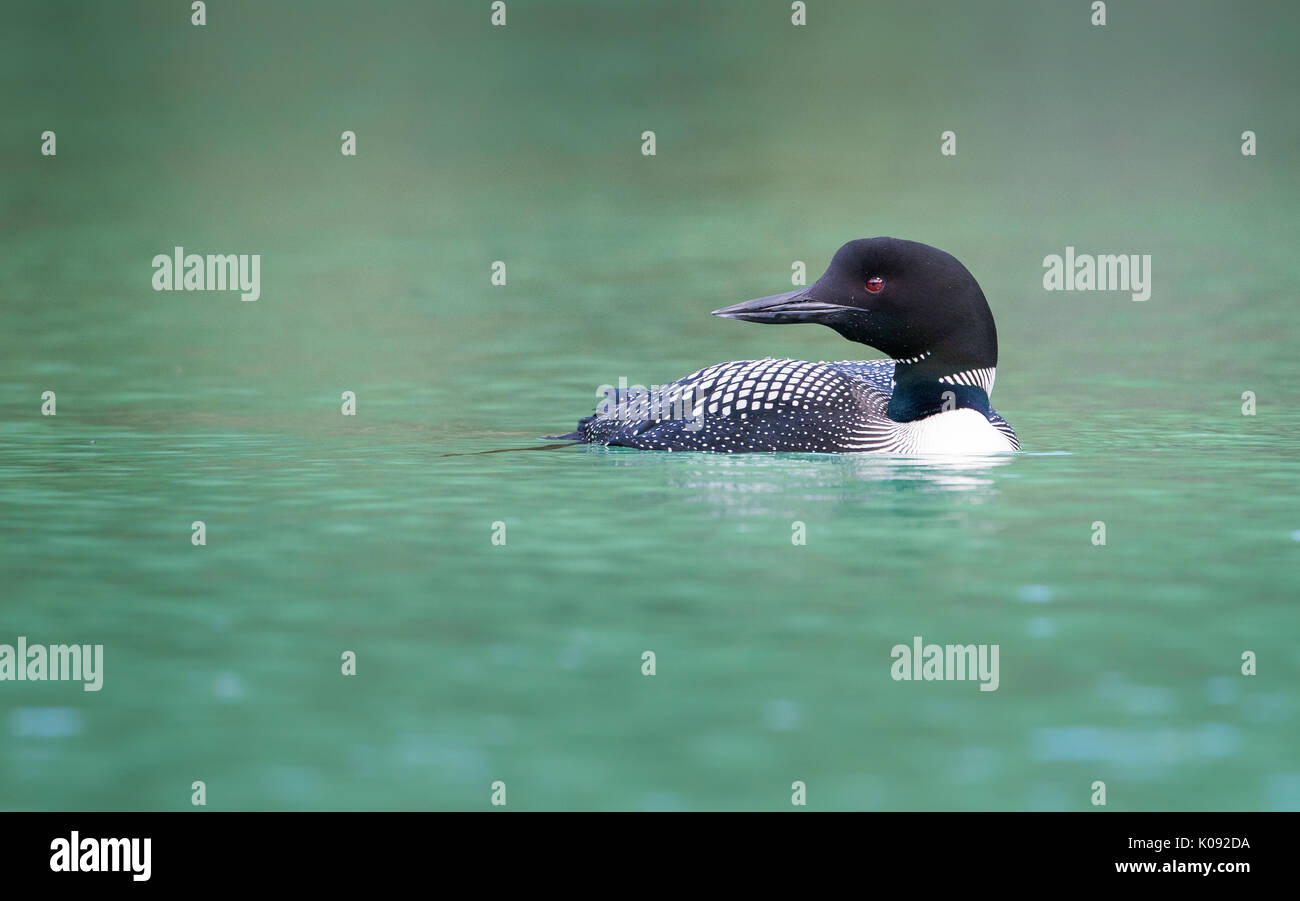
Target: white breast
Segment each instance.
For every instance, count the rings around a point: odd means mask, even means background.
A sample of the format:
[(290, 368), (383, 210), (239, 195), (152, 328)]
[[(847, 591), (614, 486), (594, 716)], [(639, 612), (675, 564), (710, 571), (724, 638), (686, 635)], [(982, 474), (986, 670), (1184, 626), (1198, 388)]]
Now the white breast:
[(917, 421), (902, 423), (889, 423), (887, 431), (877, 426), (859, 436), (864, 439), (862, 449), (895, 454), (976, 454), (1012, 452), (1017, 449), (1011, 440), (976, 410), (962, 408), (936, 414)]

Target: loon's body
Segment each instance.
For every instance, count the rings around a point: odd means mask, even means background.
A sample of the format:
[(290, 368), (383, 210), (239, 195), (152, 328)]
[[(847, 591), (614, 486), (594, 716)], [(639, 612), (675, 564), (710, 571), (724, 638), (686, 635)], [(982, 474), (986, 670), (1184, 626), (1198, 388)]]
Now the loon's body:
[(851, 241), (839, 250), (823, 277), (804, 290), (761, 298), (715, 311), (721, 317), (771, 323), (821, 322), (850, 338), (894, 354), (896, 359), (825, 363), (781, 359), (747, 360), (716, 364), (649, 393), (608, 393), (593, 416), (584, 418), (566, 439), (651, 450), (724, 452), (866, 452), (900, 454), (998, 453), (1020, 449), (1014, 430), (988, 403), (996, 371), (996, 334), (987, 304), (973, 277), (952, 256), (926, 245), (889, 238)]

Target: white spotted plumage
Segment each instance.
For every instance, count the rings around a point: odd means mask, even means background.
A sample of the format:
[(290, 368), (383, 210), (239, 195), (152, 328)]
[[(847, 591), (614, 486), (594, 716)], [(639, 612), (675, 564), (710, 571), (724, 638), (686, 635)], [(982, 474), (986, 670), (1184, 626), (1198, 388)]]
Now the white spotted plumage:
[[(765, 451), (854, 452), (901, 454), (987, 453), (1019, 450), (1014, 432), (1000, 416), (965, 408), (943, 412), (908, 422), (896, 422), (887, 415), (896, 360), (879, 360), (830, 363), (768, 358), (715, 364), (664, 387), (656, 395), (616, 398), (617, 415), (587, 417), (575, 435), (585, 441), (649, 449), (692, 450), (728, 453)], [(950, 383), (992, 387), (993, 369), (952, 374)]]

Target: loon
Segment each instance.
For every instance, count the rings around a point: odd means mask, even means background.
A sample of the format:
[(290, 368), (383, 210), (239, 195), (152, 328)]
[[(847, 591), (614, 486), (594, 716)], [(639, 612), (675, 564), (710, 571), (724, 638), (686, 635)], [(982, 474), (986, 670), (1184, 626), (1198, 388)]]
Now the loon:
[(713, 311), (718, 317), (769, 324), (820, 322), (847, 339), (879, 349), (892, 359), (814, 363), (789, 359), (745, 360), (715, 364), (651, 392), (607, 391), (595, 414), (580, 420), (576, 431), (557, 439), (652, 450), (721, 452), (866, 452), (901, 455), (998, 453), (1020, 450), (1014, 429), (989, 405), (997, 364), (997, 328), (979, 283), (953, 255), (923, 243), (886, 237), (852, 240), (838, 249), (823, 275), (807, 288), (750, 300)]

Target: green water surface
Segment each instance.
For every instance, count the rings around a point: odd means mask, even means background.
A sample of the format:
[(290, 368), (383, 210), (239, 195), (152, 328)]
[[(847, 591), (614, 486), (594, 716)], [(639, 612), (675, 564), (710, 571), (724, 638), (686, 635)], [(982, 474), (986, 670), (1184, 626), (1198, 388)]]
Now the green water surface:
[[(0, 681), (0, 809), (191, 809), (191, 783), (205, 782), (208, 809), (489, 809), (493, 781), (506, 783), (509, 809), (791, 809), (792, 782), (805, 782), (809, 809), (1092, 809), (1093, 782), (1105, 781), (1108, 809), (1300, 809), (1297, 393), (1297, 13), (1293, 4), (1113, 3), (1105, 28), (1089, 25), (1086, 3), (818, 3), (792, 28), (787, 3), (510, 3), (507, 27), (492, 28), (487, 4), (209, 3), (207, 26), (190, 26), (187, 3), (20, 3), (5, 14), (0, 151), (0, 642), (103, 644), (104, 686)], [(537, 446), (590, 411), (601, 383), (659, 384), (718, 361), (775, 355), (826, 361), (879, 355), (819, 327), (773, 328), (713, 319), (710, 309), (788, 288), (793, 260), (816, 276), (842, 241), (879, 233), (921, 240), (955, 253), (979, 279), (998, 319), (1001, 349), (994, 403), (1020, 433), (1024, 454), (966, 461), (817, 455), (710, 456), (585, 447), (479, 454)], [(179, 244), (196, 253), (261, 253), (262, 298), (151, 290), (151, 259)], [(1065, 249), (1152, 255), (1153, 296), (1044, 291), (1042, 258)], [(924, 641), (998, 644), (1001, 683), (893, 681), (890, 648)], [(340, 154), (341, 131), (357, 132), (358, 156)], [(57, 157), (39, 155), (44, 130), (57, 131)], [(939, 154), (943, 130), (957, 132), (957, 156)], [(1258, 132), (1258, 155), (1240, 153), (1245, 129)], [(342, 392), (356, 392), (357, 416), (340, 415)], [(656, 131), (657, 155), (641, 155), (642, 131)], [(42, 391), (56, 392), (57, 415), (41, 416)], [(507, 263), (507, 285), (489, 283), (494, 260)], [(357, 675), (341, 674), (342, 652), (356, 653)]]

